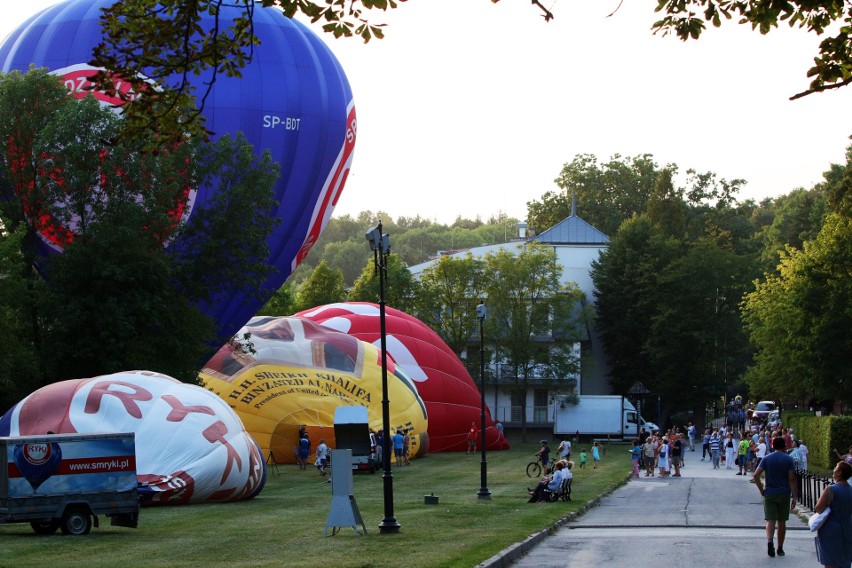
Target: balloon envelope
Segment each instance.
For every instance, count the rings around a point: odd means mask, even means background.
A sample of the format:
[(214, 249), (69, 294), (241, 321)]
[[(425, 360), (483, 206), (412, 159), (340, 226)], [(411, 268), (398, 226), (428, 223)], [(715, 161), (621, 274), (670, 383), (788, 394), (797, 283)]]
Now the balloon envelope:
[(265, 478), (265, 463), (257, 446), (233, 411), (218, 397), (202, 388), (154, 373), (134, 371), (93, 378), (57, 382), (36, 391), (8, 411), (0, 420), (0, 436), (40, 435), (48, 432), (59, 433), (134, 432), (136, 441), (136, 465), (140, 492), (151, 504), (173, 504), (234, 501), (253, 497), (262, 489)]
[[(415, 381), (429, 413), (429, 438), (431, 451), (464, 451), (468, 449), (467, 437), (473, 421), (479, 429), (481, 422), (481, 399), (480, 392), (461, 360), (435, 332), (418, 319), (394, 308), (386, 308), (387, 349), (397, 364)], [(379, 306), (369, 303), (350, 302), (325, 305), (298, 313), (296, 316), (351, 335), (374, 345), (380, 345)], [(486, 406), (486, 435), (487, 449), (508, 449), (508, 442), (495, 427)]]
[[(252, 60), (242, 71), (241, 79), (218, 75), (203, 108), (207, 128), (219, 136), (242, 131), (258, 154), (267, 148), (280, 166), (281, 176), (274, 189), (278, 204), (274, 212), (281, 222), (267, 240), (270, 252), (269, 262), (278, 270), (260, 285), (265, 293), (262, 298), (238, 294), (219, 297), (204, 308), (215, 320), (224, 336), (229, 336), (247, 322), (304, 258), (325, 226), (342, 191), (351, 164), (356, 134), (356, 117), (350, 86), (336, 58), (314, 33), (299, 22), (285, 17), (279, 9), (254, 7), (253, 30), (262, 44), (254, 47)], [(93, 47), (101, 41), (99, 18), (101, 8), (112, 4), (112, 0), (67, 0), (46, 9), (25, 22), (0, 45), (0, 71), (27, 70), (32, 63), (63, 76), (72, 93), (82, 94), (94, 69), (88, 66)], [(192, 189), (184, 214), (206, 206), (217, 187), (201, 187)], [(47, 234), (42, 234), (41, 254), (55, 253), (58, 244)], [(219, 9), (223, 23), (230, 21), (238, 11), (225, 3)], [(209, 74), (189, 78), (201, 91), (212, 78)], [(201, 26), (207, 29), (215, 24), (212, 15), (205, 13)], [(108, 105), (117, 102), (96, 91), (95, 96)]]
[[(201, 374), (202, 385), (222, 397), (235, 411), (265, 453), (271, 452), (278, 463), (292, 463), (300, 429), (303, 425), (314, 448), (322, 437), (330, 447), (336, 448), (334, 426), (335, 409), (342, 406), (366, 406), (369, 426), (377, 432), (383, 428), (381, 363), (378, 349), (353, 337), (302, 319), (255, 317), (240, 331), (239, 336), (250, 332), (251, 350), (236, 350), (232, 344), (225, 345), (207, 364)], [(429, 449), (427, 409), (414, 382), (388, 357), (388, 393), (391, 430), (405, 429), (411, 438), (410, 457), (421, 455)]]

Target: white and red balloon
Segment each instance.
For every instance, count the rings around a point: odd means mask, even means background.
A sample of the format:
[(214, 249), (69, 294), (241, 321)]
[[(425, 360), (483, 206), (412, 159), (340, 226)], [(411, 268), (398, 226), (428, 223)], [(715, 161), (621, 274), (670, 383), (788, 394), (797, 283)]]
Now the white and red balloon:
[(265, 479), (265, 462), (259, 448), (230, 407), (219, 397), (199, 387), (182, 383), (170, 377), (149, 372), (136, 371), (91, 378), (57, 382), (37, 390), (16, 405), (0, 418), (0, 436), (23, 436), (56, 433), (135, 432), (137, 478), (144, 503), (155, 505), (237, 501), (255, 496), (262, 489)]

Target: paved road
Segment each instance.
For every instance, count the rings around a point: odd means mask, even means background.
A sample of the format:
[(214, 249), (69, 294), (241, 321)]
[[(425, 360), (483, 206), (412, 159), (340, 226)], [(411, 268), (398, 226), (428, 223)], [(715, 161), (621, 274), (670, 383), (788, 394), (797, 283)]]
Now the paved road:
[(689, 567), (758, 568), (765, 566), (819, 567), (815, 557), (813, 536), (795, 515), (791, 515), (785, 545), (786, 556), (771, 558), (767, 555), (762, 506), (760, 496), (749, 476), (736, 476), (736, 470), (713, 469), (709, 461), (701, 463), (699, 452), (690, 452), (681, 478), (635, 478), (574, 521), (568, 523), (540, 541), (529, 553), (510, 564), (513, 568), (540, 568), (544, 566), (582, 567), (605, 566), (638, 568)]

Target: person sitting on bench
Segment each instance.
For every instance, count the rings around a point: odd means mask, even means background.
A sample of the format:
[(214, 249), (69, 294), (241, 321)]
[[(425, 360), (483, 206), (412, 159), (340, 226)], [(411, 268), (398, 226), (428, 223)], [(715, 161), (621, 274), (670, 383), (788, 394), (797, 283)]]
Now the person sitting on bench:
[(553, 491), (559, 491), (565, 477), (564, 472), (564, 462), (560, 461), (555, 464), (554, 473), (550, 476), (543, 476), (535, 489), (528, 488), (528, 493), (530, 494), (530, 498), (528, 502), (533, 503), (538, 502), (542, 500), (544, 490)]

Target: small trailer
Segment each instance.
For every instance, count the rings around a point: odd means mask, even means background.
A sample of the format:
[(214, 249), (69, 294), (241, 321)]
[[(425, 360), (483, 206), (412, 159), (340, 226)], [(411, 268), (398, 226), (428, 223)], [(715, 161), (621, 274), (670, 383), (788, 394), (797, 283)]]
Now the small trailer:
[(98, 515), (104, 515), (112, 520), (110, 525), (137, 528), (139, 505), (137, 493), (135, 438), (133, 433), (104, 433), (100, 434), (54, 434), (38, 436), (0, 437), (0, 451), (5, 461), (0, 474), (0, 523), (28, 522), (38, 534), (53, 534), (58, 528), (66, 535), (87, 535), (92, 526), (99, 527)]

